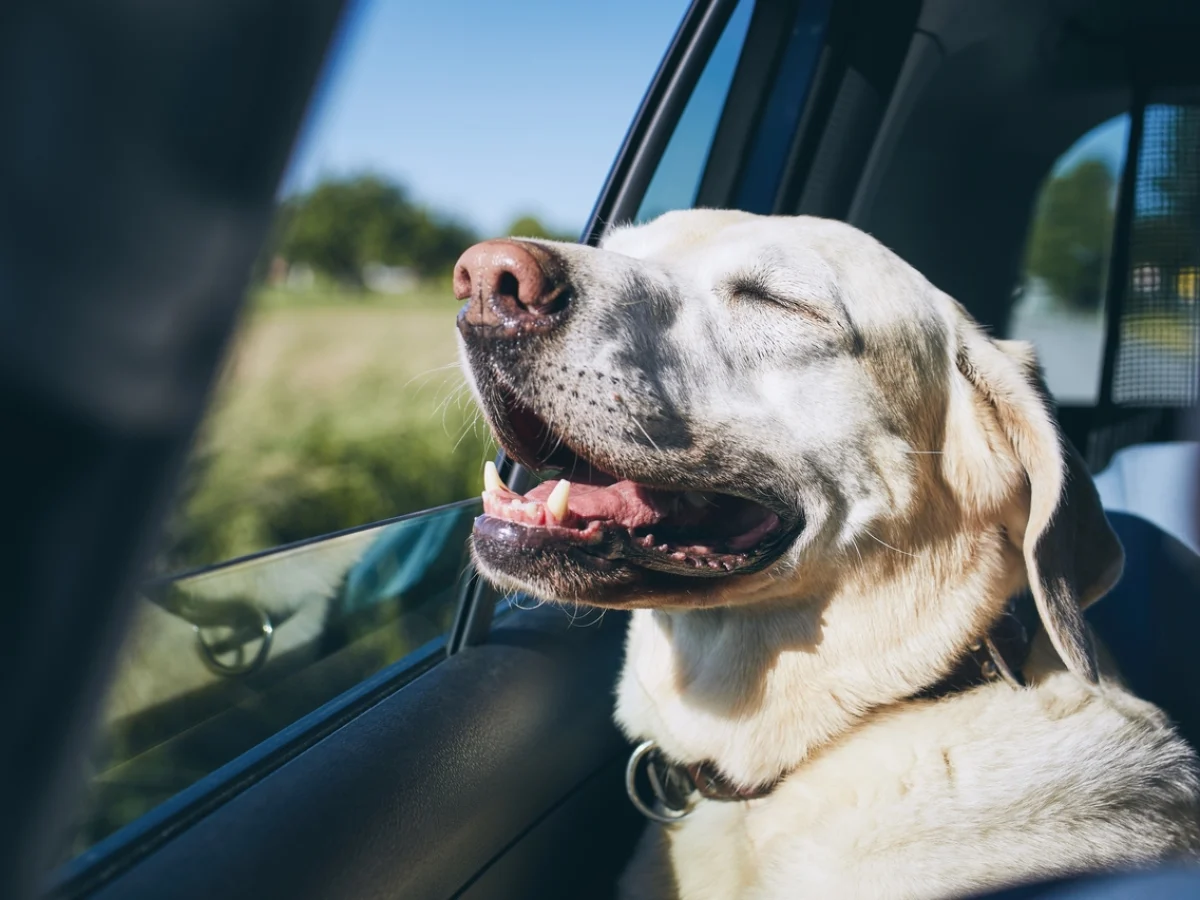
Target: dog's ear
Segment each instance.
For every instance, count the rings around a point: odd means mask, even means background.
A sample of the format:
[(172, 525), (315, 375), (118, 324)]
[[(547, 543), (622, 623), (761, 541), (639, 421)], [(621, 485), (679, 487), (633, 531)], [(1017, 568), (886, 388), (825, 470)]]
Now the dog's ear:
[(1097, 664), (1082, 612), (1115, 584), (1123, 569), (1124, 553), (1104, 514), (1094, 483), (1078, 453), (1058, 431), (1031, 345), (1024, 342), (990, 340), (969, 321), (962, 321), (958, 331), (958, 369), (982, 396), (1027, 476), (1030, 494), (1029, 515), (1021, 543), (1032, 594), (1051, 642), (1070, 671), (1093, 684), (1098, 680)]

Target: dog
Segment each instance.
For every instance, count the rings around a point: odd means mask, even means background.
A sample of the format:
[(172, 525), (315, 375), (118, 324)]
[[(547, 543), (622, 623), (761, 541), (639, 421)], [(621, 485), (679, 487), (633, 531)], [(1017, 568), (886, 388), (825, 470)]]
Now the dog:
[[(1082, 612), (1117, 582), (1124, 559), (1087, 471), (1058, 431), (1031, 346), (987, 336), (962, 306), (870, 236), (844, 223), (808, 217), (762, 217), (734, 211), (690, 210), (611, 230), (597, 248), (537, 240), (490, 241), (467, 250), (455, 270), (460, 350), (468, 382), (506, 455), (551, 477), (521, 496), (490, 470), (471, 544), (479, 571), (497, 585), (551, 601), (632, 610), (615, 720), (656, 767), (654, 818), (622, 880), (621, 897), (639, 898), (953, 897), (1028, 879), (1196, 856), (1200, 846), (1197, 757), (1160, 710), (1128, 693), (1088, 631)], [(1035, 609), (1036, 635), (1007, 656), (998, 644), (1021, 596)]]

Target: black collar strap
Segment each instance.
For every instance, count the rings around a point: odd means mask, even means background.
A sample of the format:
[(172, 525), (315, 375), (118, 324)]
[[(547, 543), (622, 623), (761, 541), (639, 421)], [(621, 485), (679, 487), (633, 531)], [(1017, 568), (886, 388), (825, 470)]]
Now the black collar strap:
[[(767, 797), (782, 780), (786, 772), (773, 781), (750, 788), (741, 787), (726, 777), (709, 761), (687, 764), (666, 760), (654, 741), (646, 741), (635, 749), (627, 765), (626, 776), (627, 793), (636, 808), (650, 819), (669, 824), (684, 818), (692, 810), (694, 793), (705, 799), (727, 802), (740, 802)], [(1000, 679), (1015, 688), (1025, 686), (1021, 674), (1038, 624), (1037, 613), (1031, 596), (1026, 592), (1011, 600), (1001, 616), (982, 640), (968, 648), (967, 653), (943, 679), (913, 695), (913, 699), (937, 700)], [(655, 799), (653, 806), (643, 802), (636, 778), (644, 762), (648, 782)]]

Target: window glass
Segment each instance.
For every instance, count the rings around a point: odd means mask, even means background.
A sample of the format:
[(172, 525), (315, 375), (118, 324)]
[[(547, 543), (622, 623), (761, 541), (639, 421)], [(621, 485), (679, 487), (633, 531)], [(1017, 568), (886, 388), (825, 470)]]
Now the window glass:
[(1159, 103), (1147, 105), (1138, 157), (1130, 238), (1130, 265), (1122, 307), (1113, 386), (1113, 403), (1130, 406), (1188, 406), (1196, 403), (1200, 366), (1200, 106), (1193, 104)]
[(1008, 327), (1009, 336), (1035, 343), (1050, 392), (1061, 403), (1091, 405), (1098, 401), (1103, 364), (1105, 332), (1105, 296), (1117, 196), (1129, 135), (1128, 114), (1109, 120), (1083, 136), (1056, 163), (1039, 191), (1025, 253), (1024, 265)]
[[(101, 737), (90, 759), (90, 801), (61, 845), (64, 860), (103, 843), (62, 870), (67, 880), (115, 846), (190, 803), (309, 726), (380, 678), (393, 680), (436, 654), (459, 599), (484, 462), (495, 452), (457, 366), (451, 269), (459, 254), (476, 240), (503, 234), (573, 238), (580, 233), (634, 112), (685, 10), (686, 0), (563, 5), (544, 0), (499, 5), (488, 0), (401, 4), (356, 2), (279, 195), (278, 215), (252, 275), (245, 316), (216, 389), (107, 701)], [(503, 79), (496, 79), (496, 48), (504, 48)]]
[(770, 213), (783, 176), (789, 150), (805, 106), (805, 101), (825, 37), (832, 0), (807, 0), (800, 5), (763, 114), (759, 130), (743, 168), (742, 181), (738, 192), (737, 207), (750, 212), (765, 214)]
[(669, 210), (690, 208), (694, 205), (711, 147), (733, 79), (754, 7), (753, 0), (741, 0), (733, 12), (689, 99), (659, 162), (636, 215), (636, 222), (648, 221)]
[(103, 737), (92, 756), (88, 806), (79, 820), (72, 850), (82, 851), (225, 765), (238, 769), (238, 757), (354, 686), (423, 647), (435, 653), (450, 626), (467, 561), (467, 539), (482, 504), (472, 500), (399, 520), (146, 585), (140, 611), (103, 711)]

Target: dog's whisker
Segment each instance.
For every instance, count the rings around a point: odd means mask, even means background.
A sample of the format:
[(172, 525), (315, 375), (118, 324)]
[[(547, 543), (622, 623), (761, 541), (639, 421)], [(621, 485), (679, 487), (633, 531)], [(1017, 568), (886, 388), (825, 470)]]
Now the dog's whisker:
[(465, 426), (451, 450), (451, 454), (455, 453), (466, 438), (468, 434), (474, 433), (474, 420), (473, 420)]
[(508, 595), (507, 599), (510, 605), (518, 610), (527, 611), (539, 608), (545, 602), (540, 599), (535, 597), (530, 597), (533, 601), (532, 605), (528, 606), (524, 606), (518, 602), (517, 598), (521, 595), (519, 591), (515, 591)]
[(909, 557), (916, 558), (916, 554), (898, 548), (882, 540), (869, 531), (864, 529), (864, 533), (883, 546), (896, 552)]
[(860, 570), (865, 565), (858, 542), (858, 538), (856, 537), (852, 539), (852, 545), (855, 550), (858, 557)]
[(662, 453), (662, 451), (653, 439), (647, 432), (637, 418), (630, 413), (630, 419), (646, 438), (658, 453)]
[(427, 378), (435, 374), (453, 369), (459, 368), (460, 364), (457, 360), (449, 363), (431, 368), (423, 372), (416, 374), (406, 381), (402, 387), (406, 388), (414, 382), (420, 379)]

